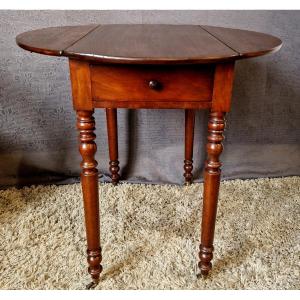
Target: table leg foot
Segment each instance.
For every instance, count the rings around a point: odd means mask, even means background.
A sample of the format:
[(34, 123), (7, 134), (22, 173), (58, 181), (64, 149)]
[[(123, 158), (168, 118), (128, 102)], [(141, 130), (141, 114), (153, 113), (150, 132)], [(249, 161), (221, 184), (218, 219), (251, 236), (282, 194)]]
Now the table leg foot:
[(111, 160), (109, 163), (110, 167), (109, 169), (111, 173), (111, 177), (113, 185), (117, 185), (119, 181), (120, 177), (119, 173), (118, 173), (120, 169), (119, 166), (119, 161), (117, 160)]
[(200, 261), (198, 265), (200, 269), (201, 274), (205, 276), (207, 276), (212, 268), (212, 264), (211, 261), (213, 257), (213, 246), (211, 247), (207, 247), (200, 245), (200, 251), (199, 255)]
[(94, 281), (90, 282), (87, 286), (86, 284), (86, 290), (91, 290), (95, 289), (95, 288), (98, 284), (98, 282), (95, 282)]
[(193, 168), (193, 161), (191, 160), (184, 160), (184, 171), (185, 171), (183, 175), (185, 178), (185, 185), (191, 185), (193, 180), (193, 176), (192, 172)]
[(102, 271), (101, 260), (102, 262), (101, 248), (101, 246), (99, 249), (95, 250), (87, 250), (87, 260), (89, 265), (88, 270), (88, 271), (91, 276), (94, 283), (98, 283), (99, 281), (100, 274)]

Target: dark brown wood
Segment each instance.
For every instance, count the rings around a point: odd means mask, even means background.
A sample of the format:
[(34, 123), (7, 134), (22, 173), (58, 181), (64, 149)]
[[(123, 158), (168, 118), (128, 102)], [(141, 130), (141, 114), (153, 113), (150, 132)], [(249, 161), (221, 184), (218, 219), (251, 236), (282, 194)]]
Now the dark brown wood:
[(92, 94), (91, 90), (90, 67), (88, 62), (84, 62), (76, 60), (69, 60), (70, 72), (71, 81), (72, 89), (73, 102), (73, 106), (75, 110), (93, 110)]
[(29, 51), (50, 55), (58, 55), (104, 63), (129, 64), (192, 64), (215, 63), (249, 57), (258, 56), (278, 50), (282, 44), (280, 40), (270, 35), (250, 31), (208, 26), (190, 25), (141, 24), (110, 24), (104, 25), (72, 26), (40, 29), (23, 33), (17, 36), (18, 45)]
[(118, 152), (118, 139), (117, 118), (117, 110), (113, 108), (107, 108), (106, 111), (107, 124), (108, 140), (109, 147), (110, 163), (109, 161), (111, 176), (112, 182), (115, 186), (119, 181), (120, 177), (119, 173), (120, 167), (119, 169)]
[(141, 109), (139, 108), (146, 109), (207, 109), (211, 107), (212, 103), (211, 101), (207, 102), (197, 101), (180, 101), (176, 102), (172, 101), (152, 101), (101, 101), (99, 102), (94, 100), (93, 104), (94, 108), (122, 108)]
[(259, 56), (269, 53), (271, 53), (279, 50), (282, 45), (282, 43), (280, 39), (271, 35), (253, 31), (244, 30), (227, 28), (211, 26), (201, 26), (202, 28), (214, 36), (239, 54), (239, 58), (245, 58)]
[(47, 55), (58, 56), (63, 55), (63, 51), (67, 48), (72, 45), (76, 42), (81, 39), (90, 32), (99, 26), (98, 24), (92, 24), (90, 25), (72, 26), (50, 27), (31, 31), (22, 33), (16, 37), (16, 41), (18, 45), (26, 50)]
[[(92, 32), (86, 37), (65, 50), (65, 55), (71, 57), (77, 57), (107, 63), (122, 63), (163, 64), (186, 63), (208, 63), (226, 59), (234, 59), (238, 54), (199, 26), (191, 25), (138, 24), (128, 24), (126, 25), (103, 25)], [(102, 41), (98, 44), (96, 41)]]
[(200, 258), (199, 267), (203, 275), (207, 275), (212, 267), (211, 261), (213, 257), (213, 244), (215, 223), (216, 219), (217, 205), (220, 181), (221, 169), (220, 171), (221, 163), (218, 157), (221, 155), (223, 148), (222, 142), (224, 138), (223, 134), (225, 127), (224, 112), (211, 112), (210, 115), (208, 125), (208, 142), (206, 148), (208, 157), (205, 164), (204, 181), (204, 188), (203, 201), (201, 241), (200, 247), (199, 258)]
[(95, 155), (97, 148), (96, 144), (94, 141), (96, 137), (95, 132), (95, 122), (93, 116), (93, 111), (77, 111), (77, 127), (79, 131), (79, 150), (82, 157), (81, 167), (82, 169), (81, 180), (84, 204), (85, 218), (87, 241), (88, 248), (87, 251), (87, 258), (89, 266), (88, 270), (92, 278), (94, 283), (98, 283), (100, 274), (102, 270), (101, 261), (102, 260), (100, 242), (100, 233), (98, 187), (98, 177), (97, 162), (95, 159)]
[(192, 171), (193, 169), (193, 152), (194, 134), (195, 112), (195, 110), (188, 109), (186, 110), (185, 111), (185, 152), (184, 169), (184, 173), (183, 175), (185, 179), (185, 184), (188, 185), (192, 183), (193, 177)]
[[(214, 66), (209, 65), (193, 66), (132, 66), (92, 65), (91, 68), (92, 94), (93, 100), (98, 102), (105, 101), (173, 101), (211, 101), (212, 97), (212, 91), (214, 76)], [(160, 88), (154, 89), (148, 86), (151, 81), (159, 82)]]
[(230, 111), (232, 91), (234, 75), (234, 62), (227, 62), (225, 63), (221, 63), (216, 65), (214, 78), (214, 82), (212, 102), (212, 110), (215, 111), (229, 112)]

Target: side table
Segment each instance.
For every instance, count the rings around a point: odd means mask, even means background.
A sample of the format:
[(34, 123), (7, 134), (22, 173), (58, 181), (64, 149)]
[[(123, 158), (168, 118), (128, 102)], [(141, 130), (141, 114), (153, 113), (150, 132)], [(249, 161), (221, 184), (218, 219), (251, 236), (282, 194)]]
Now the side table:
[(106, 108), (111, 179), (115, 185), (119, 180), (119, 173), (117, 125), (117, 108), (137, 109), (141, 108), (172, 109), (185, 109), (185, 142), (184, 175), (187, 185), (192, 182), (195, 109), (206, 109), (210, 111), (208, 126), (207, 159), (205, 164), (203, 205), (199, 269), (206, 276), (212, 267), (214, 231), (221, 171), (221, 163), (219, 157), (223, 149), (222, 143), (225, 126), (225, 113), (230, 111), (235, 60), (258, 56), (279, 50), (282, 44), (280, 39), (266, 34), (250, 31), (209, 26), (186, 25), (91, 25), (46, 28), (22, 33), (16, 39), (19, 46), (29, 51), (47, 55), (69, 57), (70, 72), (74, 107), (77, 113), (77, 127), (79, 131), (79, 150), (82, 157), (81, 170), (81, 179), (83, 195), (88, 251), (87, 249), (88, 269), (93, 281), (91, 286), (97, 284), (102, 270), (101, 259), (98, 189), (98, 172), (95, 157), (96, 150), (94, 108)]

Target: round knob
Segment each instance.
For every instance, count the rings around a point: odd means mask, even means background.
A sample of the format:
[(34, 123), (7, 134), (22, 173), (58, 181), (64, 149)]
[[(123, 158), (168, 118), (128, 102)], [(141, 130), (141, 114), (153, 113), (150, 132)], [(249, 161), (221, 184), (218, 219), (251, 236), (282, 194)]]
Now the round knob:
[(160, 90), (162, 87), (161, 83), (159, 81), (155, 80), (150, 80), (149, 83), (149, 88), (155, 90)]

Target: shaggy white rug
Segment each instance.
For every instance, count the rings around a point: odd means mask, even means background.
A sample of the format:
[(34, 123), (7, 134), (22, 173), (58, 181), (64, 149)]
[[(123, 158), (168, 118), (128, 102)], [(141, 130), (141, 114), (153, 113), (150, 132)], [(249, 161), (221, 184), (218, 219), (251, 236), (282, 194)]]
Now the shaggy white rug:
[[(210, 276), (206, 279), (196, 277), (202, 201), (202, 183), (188, 186), (121, 184), (115, 188), (110, 184), (100, 184), (102, 246), (103, 250), (103, 265), (102, 280), (97, 289), (300, 289), (299, 270), (300, 248), (299, 244), (300, 176), (288, 178), (224, 181), (221, 185), (219, 207), (216, 228), (213, 270)], [(83, 289), (90, 280), (86, 271), (85, 236), (80, 184), (61, 186), (36, 186), (19, 189), (11, 188), (0, 192), (0, 289)]]

